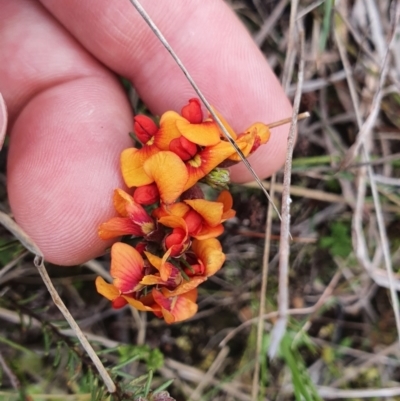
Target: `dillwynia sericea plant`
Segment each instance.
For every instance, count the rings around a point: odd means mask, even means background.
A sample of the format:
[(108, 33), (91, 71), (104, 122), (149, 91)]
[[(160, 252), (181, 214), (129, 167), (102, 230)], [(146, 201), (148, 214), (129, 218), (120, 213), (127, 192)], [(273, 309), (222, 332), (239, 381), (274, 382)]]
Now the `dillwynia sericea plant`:
[[(120, 308), (128, 304), (140, 311), (150, 311), (170, 324), (190, 318), (197, 312), (197, 287), (220, 269), (225, 261), (225, 255), (217, 238), (224, 230), (222, 223), (235, 215), (232, 205), (232, 196), (226, 188), (229, 181), (228, 171), (219, 166), (240, 161), (240, 157), (229, 142), (225, 139), (217, 124), (211, 116), (204, 119), (200, 101), (194, 98), (179, 113), (167, 110), (160, 118), (159, 126), (147, 116), (139, 115), (134, 118), (134, 132), (143, 147), (125, 149), (121, 155), (121, 172), (126, 185), (131, 189), (128, 193), (121, 189), (115, 189), (113, 201), (116, 211), (119, 215), (100, 225), (98, 232), (103, 240), (124, 236), (130, 236), (135, 239), (134, 246), (121, 242), (114, 243), (111, 248), (111, 275), (114, 281), (108, 284), (101, 276), (96, 279), (97, 291), (112, 302), (113, 308)], [(255, 123), (242, 133), (236, 134), (223, 117), (216, 113), (246, 158), (269, 139), (271, 133), (265, 124)], [(221, 191), (215, 201), (206, 200), (199, 185), (200, 181)]]

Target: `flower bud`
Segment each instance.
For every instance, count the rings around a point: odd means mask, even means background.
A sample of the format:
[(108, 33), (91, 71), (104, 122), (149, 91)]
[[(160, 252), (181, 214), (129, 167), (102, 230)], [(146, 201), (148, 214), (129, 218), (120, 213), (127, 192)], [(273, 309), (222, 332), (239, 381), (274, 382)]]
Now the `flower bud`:
[(228, 185), (230, 182), (230, 177), (229, 170), (222, 168), (217, 167), (214, 169), (202, 179), (202, 181), (214, 189), (218, 190), (227, 189), (228, 189)]
[(173, 152), (179, 156), (183, 161), (186, 161), (192, 159), (195, 154), (196, 156), (197, 150), (197, 145), (185, 138), (185, 137), (181, 136), (181, 137), (173, 139), (170, 143), (169, 146), (169, 150)]
[(156, 184), (152, 182), (152, 184), (145, 185), (137, 188), (136, 189), (133, 195), (133, 197), (134, 201), (142, 205), (150, 205), (159, 201), (160, 200), (160, 196), (158, 188)]
[(144, 145), (157, 133), (158, 129), (157, 125), (155, 124), (153, 120), (148, 117), (144, 115), (139, 115), (134, 117), (134, 130), (137, 137)]
[(203, 225), (203, 219), (199, 213), (198, 213), (194, 210), (190, 210), (184, 217), (184, 219), (187, 225), (189, 235), (193, 236), (198, 234), (201, 230)]
[(198, 124), (202, 122), (203, 120), (203, 113), (201, 109), (201, 105), (199, 99), (195, 98), (193, 98), (189, 100), (189, 104), (183, 107), (181, 111), (181, 115), (185, 118), (191, 123), (194, 124)]
[(179, 255), (186, 250), (189, 245), (189, 241), (186, 238), (186, 234), (184, 230), (180, 228), (174, 228), (171, 233), (167, 236), (165, 238), (165, 242), (164, 242), (166, 249), (171, 249), (170, 256), (174, 257)]
[(123, 307), (129, 303), (123, 298), (124, 297), (120, 297), (122, 296), (118, 297), (113, 300), (112, 301), (112, 305), (113, 309), (119, 309)]

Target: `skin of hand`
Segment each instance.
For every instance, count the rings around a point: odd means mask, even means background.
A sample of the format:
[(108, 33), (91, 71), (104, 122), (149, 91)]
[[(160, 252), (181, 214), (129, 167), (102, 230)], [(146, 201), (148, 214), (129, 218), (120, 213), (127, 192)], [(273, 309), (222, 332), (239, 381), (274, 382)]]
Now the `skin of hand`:
[[(111, 201), (114, 188), (124, 188), (119, 168), (119, 153), (133, 143), (128, 135), (133, 123), (131, 108), (116, 75), (124, 76), (132, 82), (141, 97), (155, 115), (160, 115), (167, 110), (180, 110), (195, 93), (177, 66), (128, 0), (56, 0), (0, 0), (0, 90), (8, 111), (8, 133), (10, 137), (7, 174), (9, 200), (15, 219), (42, 251), (47, 261), (62, 265), (75, 265), (102, 254), (109, 243), (98, 239), (97, 226), (116, 214)], [(291, 107), (278, 81), (249, 34), (226, 3), (221, 0), (194, 1), (182, 0), (163, 1), (143, 0), (142, 4), (179, 56), (210, 103), (217, 108), (238, 133), (257, 120), (267, 123), (291, 116)], [(273, 130), (269, 143), (258, 150), (249, 160), (260, 177), (267, 177), (281, 167), (285, 157), (288, 127), (284, 126)], [(251, 176), (241, 164), (232, 168), (232, 181), (241, 182), (251, 180)], [(0, 131), (6, 122), (3, 104), (0, 100)]]

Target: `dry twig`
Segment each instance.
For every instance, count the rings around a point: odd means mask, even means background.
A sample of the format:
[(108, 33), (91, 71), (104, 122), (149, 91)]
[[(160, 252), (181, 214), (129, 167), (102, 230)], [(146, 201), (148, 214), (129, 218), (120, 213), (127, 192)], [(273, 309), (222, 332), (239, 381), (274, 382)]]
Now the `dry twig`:
[(75, 334), (82, 346), (85, 350), (96, 367), (104, 382), (109, 393), (116, 393), (117, 389), (115, 384), (111, 378), (94, 350), (68, 310), (51, 281), (46, 269), (42, 258), (36, 256), (35, 260), (35, 264), (52, 298), (54, 303), (61, 312)]
[(302, 84), (304, 75), (304, 30), (299, 25), (300, 49), (300, 55), (298, 79), (298, 85), (294, 101), (292, 121), (289, 133), (287, 153), (284, 170), (284, 177), (282, 199), (281, 239), (279, 250), (279, 282), (278, 305), (279, 317), (275, 325), (271, 334), (271, 342), (269, 352), (270, 359), (276, 355), (280, 343), (286, 329), (288, 304), (289, 304), (288, 283), (288, 274), (290, 227), (290, 194), (291, 174), (292, 156), (294, 148), (298, 113), (300, 104)]

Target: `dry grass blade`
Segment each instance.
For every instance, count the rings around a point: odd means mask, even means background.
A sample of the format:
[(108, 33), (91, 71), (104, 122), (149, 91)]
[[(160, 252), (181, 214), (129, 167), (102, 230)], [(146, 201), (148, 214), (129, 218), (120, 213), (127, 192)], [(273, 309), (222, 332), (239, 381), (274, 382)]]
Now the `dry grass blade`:
[[(265, 307), (267, 287), (270, 249), (272, 230), (272, 226), (273, 212), (272, 208), (269, 208), (266, 220), (266, 232), (264, 244), (263, 262), (262, 269), (262, 278), (260, 294), (258, 322), (256, 347), (255, 354), (255, 363), (253, 375), (252, 392), (252, 400), (254, 401), (258, 400), (259, 386), (260, 360), (264, 327), (263, 320), (263, 316), (265, 313)], [(271, 179), (271, 197), (274, 198), (274, 187), (276, 179), (276, 175), (274, 174)]]
[(345, 390), (333, 388), (318, 386), (317, 388), (319, 395), (325, 399), (349, 399), (374, 398), (390, 398), (400, 396), (400, 387), (386, 388), (377, 388), (354, 390)]
[[(11, 369), (4, 358), (1, 352), (0, 353), (0, 366), (2, 370), (2, 371), (9, 379), (11, 383), (13, 388), (18, 391), (21, 389), (21, 384), (17, 377)], [(22, 399), (26, 399), (28, 398), (23, 397)]]
[(298, 85), (294, 101), (292, 123), (290, 128), (287, 153), (284, 170), (284, 177), (282, 199), (282, 216), (280, 234), (281, 232), (281, 238), (279, 250), (279, 280), (278, 307), (279, 317), (271, 333), (271, 343), (269, 351), (270, 359), (276, 355), (280, 343), (286, 330), (288, 303), (289, 305), (288, 280), (289, 269), (288, 265), (289, 261), (290, 246), (289, 242), (290, 238), (290, 194), (291, 174), (292, 158), (295, 140), (297, 121), (297, 117), (300, 105), (302, 85), (304, 74), (304, 32), (302, 26), (299, 24), (300, 54), (298, 78)]
[[(372, 168), (370, 162), (370, 158), (365, 143), (376, 123), (380, 110), (380, 106), (383, 95), (383, 87), (386, 81), (389, 70), (389, 62), (400, 20), (400, 6), (397, 5), (393, 22), (392, 32), (382, 64), (380, 71), (378, 85), (372, 103), (370, 113), (363, 124), (359, 109), (359, 103), (354, 83), (350, 71), (350, 64), (339, 34), (335, 31), (335, 36), (339, 49), (341, 57), (347, 76), (347, 81), (349, 86), (351, 97), (357, 118), (357, 122), (360, 130), (355, 143), (348, 151), (341, 166), (343, 168), (348, 166), (361, 148), (363, 160), (366, 162), (366, 171), (370, 180), (370, 184), (373, 197), (382, 249), (386, 268), (388, 276), (389, 285), (396, 324), (398, 337), (400, 341), (400, 311), (399, 302), (396, 291), (395, 280), (391, 261), (389, 245), (381, 206)], [(362, 178), (358, 183), (364, 187), (358, 193), (356, 212), (354, 217), (356, 241), (359, 255), (370, 273), (372, 272), (371, 264), (368, 257), (362, 231), (362, 206), (364, 202), (364, 197), (360, 199), (360, 194), (365, 195), (365, 173), (361, 170)], [(381, 40), (374, 36), (380, 44)]]
[(211, 104), (207, 100), (179, 58), (169, 44), (164, 36), (141, 5), (137, 0), (129, 0), (160, 41), (173, 58), (176, 63), (182, 71), (189, 82), (215, 121), (226, 138), (234, 148), (237, 153), (246, 167), (251, 173), (257, 183), (275, 210), (281, 220), (281, 216), (279, 211), (272, 201), (271, 197), (264, 187), (260, 179), (245, 156), (244, 155), (221, 121), (212, 108)]
[(191, 400), (200, 400), (202, 391), (206, 388), (206, 386), (210, 384), (212, 379), (216, 376), (216, 374), (227, 357), (229, 353), (229, 347), (223, 347), (204, 376), (195, 389), (192, 393), (190, 397)]
[[(342, 204), (349, 204), (348, 200), (343, 196), (330, 193), (320, 190), (306, 188), (300, 187), (302, 186), (291, 185), (290, 191), (291, 195), (315, 200), (323, 202), (335, 203)], [(386, 204), (382, 206), (384, 211), (389, 212), (400, 213), (400, 209), (398, 206)], [(274, 188), (276, 192), (283, 192), (283, 188), (284, 188), (282, 184), (276, 183)], [(374, 204), (370, 201), (365, 201), (365, 208), (369, 210), (374, 208)], [(270, 182), (264, 182), (263, 184), (269, 191), (271, 187)], [(249, 183), (244, 185), (247, 187), (254, 188), (258, 187), (253, 183)]]
[(37, 257), (35, 259), (35, 264), (43, 281), (45, 284), (51, 296), (54, 303), (61, 312), (75, 334), (82, 346), (85, 350), (96, 367), (108, 390), (111, 394), (116, 392), (117, 389), (115, 384), (92, 347), (60, 297), (51, 280), (48, 274), (44, 264), (43, 258)]
[[(384, 259), (389, 282), (389, 287), (391, 295), (392, 302), (392, 306), (394, 311), (395, 319), (399, 341), (400, 341), (400, 312), (399, 301), (397, 293), (395, 286), (395, 280), (390, 253), (389, 241), (387, 236), (385, 224), (381, 206), (378, 193), (373, 175), (372, 168), (369, 164), (367, 167), (368, 174), (370, 178), (370, 185), (376, 209), (376, 213), (379, 232), (381, 243), (383, 250)], [(369, 162), (369, 156), (363, 148), (365, 159)]]
[(43, 257), (43, 254), (34, 242), (19, 226), (12, 218), (5, 213), (0, 211), (0, 223), (9, 231), (20, 241), (22, 245), (36, 256)]
[[(399, 4), (397, 7), (392, 34), (379, 73), (379, 82), (377, 91), (376, 91), (372, 102), (371, 109), (367, 118), (361, 126), (355, 142), (348, 151), (341, 165), (341, 169), (347, 168), (354, 159), (365, 139), (369, 136), (372, 129), (376, 123), (380, 111), (380, 107), (383, 95), (383, 89), (388, 75), (392, 50), (394, 48), (397, 30), (399, 29)], [(341, 53), (342, 61), (346, 56), (343, 50)], [(356, 113), (358, 109), (357, 105), (355, 105)]]
[(258, 46), (261, 46), (275, 24), (277, 20), (278, 20), (289, 1), (290, 0), (280, 0), (278, 4), (274, 7), (274, 9), (272, 13), (269, 17), (263, 24), (261, 28), (257, 33), (254, 38), (255, 41)]

